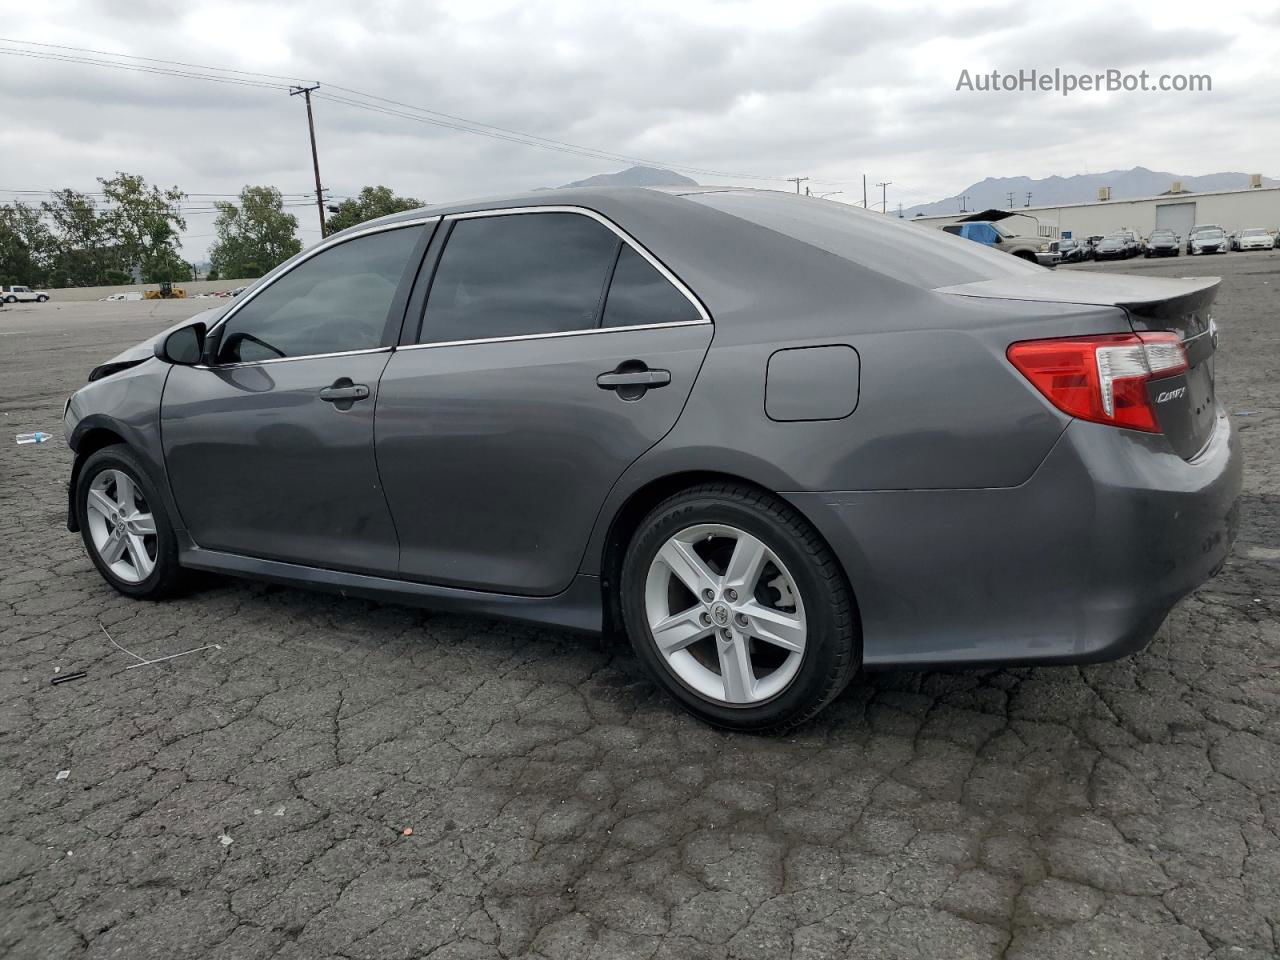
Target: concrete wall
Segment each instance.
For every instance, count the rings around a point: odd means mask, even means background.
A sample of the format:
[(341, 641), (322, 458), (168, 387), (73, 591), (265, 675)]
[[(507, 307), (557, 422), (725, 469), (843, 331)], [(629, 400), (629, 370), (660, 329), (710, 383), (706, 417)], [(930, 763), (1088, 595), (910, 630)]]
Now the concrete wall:
[[(1132, 229), (1146, 236), (1156, 226), (1156, 207), (1166, 204), (1195, 203), (1195, 223), (1217, 223), (1230, 232), (1243, 228), (1262, 227), (1274, 232), (1280, 228), (1280, 187), (1217, 193), (1190, 193), (1159, 197), (1051, 207), (1027, 208), (1019, 212), (1039, 218), (1042, 225), (1055, 224), (1059, 230), (1071, 231), (1076, 238), (1092, 235), (1104, 235), (1122, 228)], [(956, 214), (947, 216), (914, 218), (911, 222), (924, 226), (939, 228), (946, 224), (958, 222), (964, 215)]]
[[(72, 302), (95, 301), (115, 293), (140, 292), (159, 289), (159, 284), (133, 284), (129, 285), (64, 288), (41, 288), (49, 294), (51, 301)], [(235, 279), (223, 281), (197, 281), (175, 282), (174, 286), (185, 290), (189, 297), (199, 293), (212, 293), (222, 291), (229, 291), (252, 283), (254, 279)]]

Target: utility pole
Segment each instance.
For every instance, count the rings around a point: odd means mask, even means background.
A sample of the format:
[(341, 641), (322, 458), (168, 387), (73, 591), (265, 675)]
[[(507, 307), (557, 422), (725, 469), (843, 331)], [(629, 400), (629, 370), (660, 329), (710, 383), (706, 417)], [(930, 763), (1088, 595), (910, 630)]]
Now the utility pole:
[(311, 92), (319, 88), (319, 84), (315, 84), (306, 87), (296, 86), (290, 88), (290, 96), (301, 94), (305, 97), (315, 181), (316, 200), (319, 217), (320, 232), (322, 239), (326, 234), (325, 210), (320, 176), (311, 97)]
[(960, 213), (964, 213), (968, 212), (966, 208), (967, 200), (968, 199), (967, 195), (960, 195)]
[(786, 178), (788, 182), (794, 182), (796, 185), (796, 192), (798, 196), (800, 193), (800, 184), (805, 181), (809, 181), (809, 177), (794, 177), (790, 178)]
[(1009, 209), (1013, 208), (1014, 202), (1014, 192), (1010, 190), (1007, 194), (1007, 204)]
[(862, 178), (863, 208), (867, 209), (867, 184), (866, 175), (863, 173)]
[(1032, 193), (1027, 191), (1026, 196), (1026, 200), (1025, 207), (1029, 207), (1031, 204)]
[(898, 204), (898, 217), (899, 219), (903, 218), (902, 205), (901, 201)]
[(891, 185), (892, 181), (887, 181), (885, 182), (877, 182), (876, 185), (882, 187), (882, 213), (887, 213), (887, 185)]

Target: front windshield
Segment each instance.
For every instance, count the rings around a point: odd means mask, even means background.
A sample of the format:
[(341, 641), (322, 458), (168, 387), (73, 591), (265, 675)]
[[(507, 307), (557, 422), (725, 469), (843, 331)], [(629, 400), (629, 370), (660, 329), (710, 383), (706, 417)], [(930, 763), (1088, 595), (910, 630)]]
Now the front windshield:
[(1206, 230), (1201, 232), (1198, 236), (1202, 239), (1221, 239), (1224, 235), (1224, 231), (1215, 229), (1213, 230)]
[(1247, 237), (1268, 235), (1268, 232), (1264, 229), (1246, 229), (1242, 235)]
[(997, 224), (991, 223), (991, 227), (995, 230), (997, 234), (1003, 238), (1011, 238), (1015, 235)]

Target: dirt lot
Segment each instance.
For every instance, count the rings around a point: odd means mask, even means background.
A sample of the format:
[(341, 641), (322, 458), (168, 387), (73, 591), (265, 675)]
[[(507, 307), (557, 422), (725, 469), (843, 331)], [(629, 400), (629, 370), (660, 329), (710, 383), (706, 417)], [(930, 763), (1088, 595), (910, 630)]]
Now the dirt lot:
[[(22, 306), (0, 311), (0, 536), (8, 546), (0, 590), (0, 956), (14, 958), (368, 957), (923, 958), (1211, 958), (1257, 960), (1280, 953), (1280, 315), (1280, 252), (1083, 267), (1154, 274), (1221, 273), (1219, 387), (1248, 453), (1244, 522), (1235, 554), (1220, 577), (1177, 607), (1148, 651), (1125, 661), (1090, 668), (912, 673), (864, 677), (813, 727), (782, 741), (719, 734), (677, 712), (641, 675), (627, 652), (556, 632), (224, 580), (166, 606), (125, 601), (104, 585), (63, 523), (70, 453), (61, 444), (15, 447), (13, 434), (39, 429), (60, 433), (61, 404), (97, 361), (203, 305), (199, 302)], [(123, 646), (152, 657), (217, 643), (219, 648), (139, 670), (103, 636), (99, 620)], [(51, 687), (53, 671), (88, 671), (86, 679)]]

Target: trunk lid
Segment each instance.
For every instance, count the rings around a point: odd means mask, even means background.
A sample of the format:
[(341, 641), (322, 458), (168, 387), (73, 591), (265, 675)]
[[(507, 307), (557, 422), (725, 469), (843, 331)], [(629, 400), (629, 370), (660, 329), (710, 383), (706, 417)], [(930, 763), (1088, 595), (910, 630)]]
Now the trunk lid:
[(1221, 279), (1214, 277), (1167, 279), (1123, 275), (1111, 276), (1077, 273), (1038, 275), (1016, 276), (941, 288), (937, 292), (960, 296), (1110, 306), (1123, 309), (1133, 332), (1164, 331), (1178, 334), (1186, 351), (1189, 368), (1183, 373), (1150, 381), (1148, 391), (1160, 428), (1177, 454), (1188, 461), (1202, 450), (1212, 434), (1216, 420), (1214, 361), (1218, 337), (1210, 313)]

